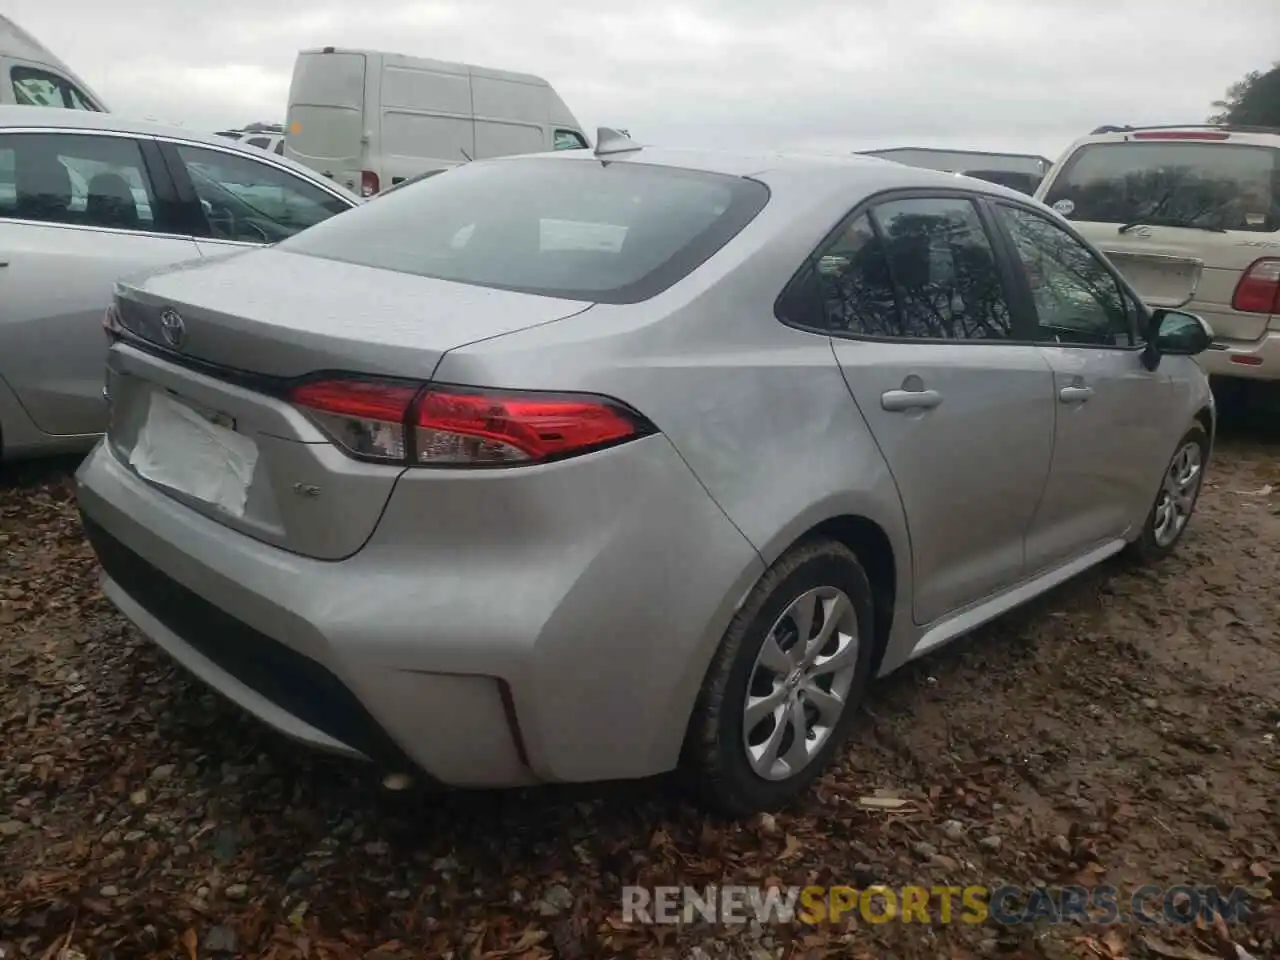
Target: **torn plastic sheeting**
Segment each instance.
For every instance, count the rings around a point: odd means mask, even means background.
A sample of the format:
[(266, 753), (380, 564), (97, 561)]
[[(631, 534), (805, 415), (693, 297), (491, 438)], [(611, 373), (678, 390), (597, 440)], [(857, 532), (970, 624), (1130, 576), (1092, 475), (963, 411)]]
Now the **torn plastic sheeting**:
[(258, 457), (257, 445), (249, 438), (211, 422), (192, 409), (159, 392), (152, 392), (146, 420), (130, 455), (130, 465), (145, 479), (204, 501), (237, 518), (243, 517)]

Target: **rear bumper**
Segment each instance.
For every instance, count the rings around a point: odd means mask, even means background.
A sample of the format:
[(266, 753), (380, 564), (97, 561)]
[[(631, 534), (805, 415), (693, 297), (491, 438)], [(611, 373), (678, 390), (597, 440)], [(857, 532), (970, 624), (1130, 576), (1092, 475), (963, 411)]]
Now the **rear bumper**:
[(1268, 330), (1259, 340), (1246, 341), (1217, 340), (1211, 348), (1198, 356), (1197, 360), (1207, 374), (1214, 376), (1261, 380), (1280, 380), (1280, 331)]
[[(407, 762), (448, 786), (487, 786), (642, 777), (674, 767), (704, 670), (740, 598), (763, 570), (759, 558), (701, 487), (664, 437), (655, 436), (563, 464), (492, 473), (465, 502), (440, 503), (442, 487), (424, 472), (401, 480), (376, 531), (363, 551), (344, 561), (316, 561), (272, 547), (202, 517), (141, 480), (100, 443), (78, 471), (78, 497), (88, 533), (105, 571), (105, 593), (138, 628), (207, 684), (278, 730), (309, 745), (403, 767)], [(504, 543), (498, 525), (504, 510), (520, 510)], [(519, 503), (506, 497), (519, 478)]]

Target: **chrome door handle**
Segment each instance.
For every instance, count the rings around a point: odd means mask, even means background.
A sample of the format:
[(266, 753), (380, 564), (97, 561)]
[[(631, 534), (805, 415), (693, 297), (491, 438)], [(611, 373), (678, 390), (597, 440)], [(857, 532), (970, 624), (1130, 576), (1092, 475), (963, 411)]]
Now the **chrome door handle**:
[(918, 409), (931, 409), (937, 407), (942, 401), (942, 395), (934, 390), (911, 391), (897, 389), (884, 392), (881, 397), (881, 406), (885, 411), (896, 412)]
[(10, 265), (10, 261), (7, 259), (0, 259), (0, 268), (7, 267)]
[(1059, 392), (1060, 401), (1064, 403), (1084, 402), (1090, 399), (1094, 395), (1094, 391), (1091, 387), (1083, 386), (1070, 386), (1062, 388)]

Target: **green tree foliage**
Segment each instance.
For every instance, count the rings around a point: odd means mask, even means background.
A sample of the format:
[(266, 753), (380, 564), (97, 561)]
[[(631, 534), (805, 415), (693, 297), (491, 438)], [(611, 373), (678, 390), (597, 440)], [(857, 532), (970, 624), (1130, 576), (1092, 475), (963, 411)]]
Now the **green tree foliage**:
[(1223, 100), (1215, 101), (1213, 105), (1219, 111), (1208, 119), (1213, 123), (1229, 123), (1243, 125), (1269, 126), (1280, 128), (1280, 62), (1267, 72), (1253, 71), (1229, 87)]

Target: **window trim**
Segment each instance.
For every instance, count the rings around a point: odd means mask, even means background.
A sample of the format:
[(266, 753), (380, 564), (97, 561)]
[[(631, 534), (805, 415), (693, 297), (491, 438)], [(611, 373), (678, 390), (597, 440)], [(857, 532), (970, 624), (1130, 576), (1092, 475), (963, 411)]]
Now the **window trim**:
[[(104, 113), (101, 105), (75, 82), (68, 77), (52, 70), (47, 65), (16, 61), (11, 63), (8, 72), (8, 84), (16, 105), (17, 93), (14, 74), (17, 70), (35, 74), (39, 74), (56, 79), (76, 93), (82, 101), (90, 105), (90, 110), (79, 112)], [(65, 103), (66, 97), (64, 92), (62, 109), (77, 110), (77, 108)]]
[(1031, 330), (1039, 330), (1039, 316), (1034, 303), (1034, 296), (1024, 271), (1016, 269), (1018, 255), (1015, 239), (994, 208), (1003, 205), (1040, 217), (1062, 230), (1084, 248), (1117, 284), (1123, 300), (1130, 300), (1142, 309), (1142, 317), (1128, 317), (1129, 309), (1126, 302), (1126, 317), (1128, 321), (1130, 344), (1085, 344), (1035, 340), (1037, 346), (1060, 348), (1095, 349), (1139, 353), (1143, 351), (1150, 336), (1151, 312), (1139, 295), (1103, 253), (1090, 244), (1068, 221), (1049, 208), (1004, 197), (987, 197), (984, 202), (990, 207), (989, 214), (993, 224), (1000, 234), (1014, 276), (1013, 281), (1031, 320)]
[(181, 206), (175, 189), (155, 138), (142, 134), (108, 130), (67, 129), (56, 127), (0, 127), (0, 138), (15, 135), (35, 135), (56, 136), (64, 134), (97, 136), (110, 139), (131, 140), (137, 142), (143, 165), (143, 172), (148, 178), (154, 201), (154, 225), (163, 224), (165, 229), (136, 229), (55, 222), (47, 220), (37, 220), (0, 214), (0, 222), (112, 235), (152, 237), (162, 239), (193, 240), (190, 235), (171, 229), (181, 221), (177, 214)]
[[(1003, 235), (983, 204), (992, 195), (960, 188), (889, 188), (864, 197), (828, 231), (807, 255), (782, 288), (773, 304), (774, 317), (783, 325), (806, 332), (849, 341), (930, 346), (1018, 346), (1037, 347), (1045, 345), (1033, 339), (1023, 339), (1021, 335), (1030, 335), (1036, 326), (1034, 312), (1029, 312), (1016, 283), (1016, 271)], [(891, 202), (912, 199), (961, 199), (971, 203), (991, 247), (1002, 290), (1009, 308), (1011, 330), (1020, 336), (1000, 340), (986, 339), (892, 337), (817, 328), (788, 319), (782, 313), (782, 302), (795, 283), (802, 282), (804, 271), (810, 270), (817, 276), (816, 265), (822, 254), (854, 221), (864, 214), (869, 217), (878, 240), (882, 239), (881, 225), (874, 213), (875, 208)], [(890, 275), (894, 288), (898, 312), (902, 310), (897, 281), (890, 266)]]
[(235, 149), (222, 145), (162, 136), (156, 138), (159, 150), (188, 220), (187, 226), (192, 230), (186, 235), (198, 241), (254, 250), (265, 246), (261, 242), (230, 240), (213, 236), (204, 215), (199, 198), (177, 148), (182, 147), (207, 150), (267, 166), (298, 179), (347, 204), (347, 210), (360, 206), (318, 177), (304, 176), (284, 164), (272, 161), (276, 154), (254, 148), (252, 153), (245, 149)]

